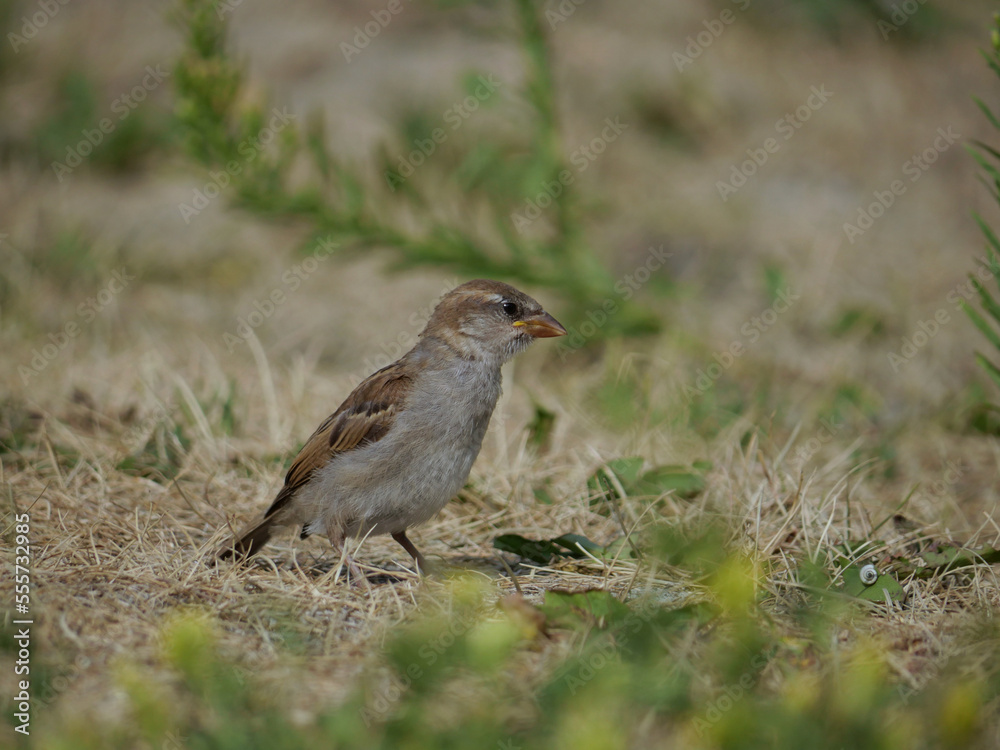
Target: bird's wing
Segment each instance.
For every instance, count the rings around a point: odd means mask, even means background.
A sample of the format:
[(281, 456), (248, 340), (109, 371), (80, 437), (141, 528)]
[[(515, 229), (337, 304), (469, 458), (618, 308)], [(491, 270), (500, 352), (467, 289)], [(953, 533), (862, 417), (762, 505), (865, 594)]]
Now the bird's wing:
[(387, 433), (412, 386), (412, 377), (405, 372), (399, 361), (378, 371), (359, 384), (338, 409), (321, 424), (305, 444), (291, 465), (285, 479), (285, 484), (264, 517), (270, 517), (285, 506), (302, 486), (307, 483), (315, 471), (323, 466), (334, 456), (377, 441)]

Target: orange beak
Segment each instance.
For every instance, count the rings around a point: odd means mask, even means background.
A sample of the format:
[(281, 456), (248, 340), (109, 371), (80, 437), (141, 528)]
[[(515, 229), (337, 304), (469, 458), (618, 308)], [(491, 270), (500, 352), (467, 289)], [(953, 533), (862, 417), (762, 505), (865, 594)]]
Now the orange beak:
[(563, 336), (567, 334), (566, 329), (548, 313), (543, 312), (539, 314), (514, 323), (518, 327), (524, 327), (527, 333), (535, 338), (543, 338)]

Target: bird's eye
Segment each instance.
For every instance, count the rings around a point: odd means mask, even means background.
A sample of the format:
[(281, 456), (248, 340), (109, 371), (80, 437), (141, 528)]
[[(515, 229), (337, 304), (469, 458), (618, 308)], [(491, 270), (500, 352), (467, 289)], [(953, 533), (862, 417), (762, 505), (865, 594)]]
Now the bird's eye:
[(518, 307), (515, 303), (508, 301), (504, 301), (501, 306), (503, 311), (508, 317), (513, 318), (517, 315), (518, 311)]

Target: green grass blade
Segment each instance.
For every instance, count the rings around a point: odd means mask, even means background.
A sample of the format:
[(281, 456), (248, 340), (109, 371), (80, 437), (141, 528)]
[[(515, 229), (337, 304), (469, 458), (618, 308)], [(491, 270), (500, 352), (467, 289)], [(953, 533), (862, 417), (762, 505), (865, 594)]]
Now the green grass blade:
[(973, 96), (973, 101), (983, 113), (996, 130), (1000, 130), (1000, 122), (989, 107), (978, 97)]
[(979, 352), (975, 352), (975, 356), (976, 360), (980, 366), (984, 369), (996, 385), (1000, 388), (1000, 370), (996, 365)]
[(992, 229), (978, 213), (974, 213), (973, 216), (987, 240), (995, 251), (1000, 252), (1000, 241)]
[(994, 320), (1000, 323), (1000, 305), (994, 300), (992, 296), (978, 280), (973, 277), (970, 277), (973, 287), (979, 295), (982, 306), (990, 315)]
[(963, 308), (974, 324), (999, 351), (1000, 349), (1000, 336), (976, 310), (965, 302), (961, 302)]

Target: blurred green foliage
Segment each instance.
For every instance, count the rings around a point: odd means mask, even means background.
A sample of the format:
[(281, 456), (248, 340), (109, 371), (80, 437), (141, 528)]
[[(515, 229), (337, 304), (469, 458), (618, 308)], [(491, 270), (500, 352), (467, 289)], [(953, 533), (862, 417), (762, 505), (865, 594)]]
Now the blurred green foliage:
[(848, 336), (856, 336), (864, 340), (869, 340), (885, 337), (886, 325), (883, 315), (879, 312), (871, 308), (860, 306), (846, 306), (840, 310), (829, 326), (829, 334), (836, 339)]
[[(151, 152), (168, 144), (170, 139), (170, 121), (166, 112), (147, 105), (140, 106), (130, 99), (131, 108), (119, 98), (106, 105), (102, 104), (97, 82), (84, 70), (73, 69), (55, 81), (54, 100), (58, 103), (52, 113), (38, 125), (34, 137), (34, 151), (42, 165), (47, 168), (54, 164), (68, 164), (74, 169), (76, 155), (82, 155), (79, 162), (119, 172), (133, 170), (142, 158)], [(110, 132), (101, 132), (100, 125), (102, 119), (113, 128)], [(93, 134), (88, 140), (87, 133)]]
[(799, 23), (804, 21), (827, 33), (830, 37), (841, 42), (858, 34), (873, 35), (885, 42), (896, 43), (919, 43), (935, 39), (953, 22), (942, 3), (933, 3), (925, 0), (790, 0), (719, 0), (718, 6), (750, 11), (760, 24), (766, 23), (773, 28), (774, 22)]
[(126, 474), (144, 477), (167, 486), (180, 473), (192, 445), (192, 441), (187, 435), (183, 425), (163, 422), (156, 425), (146, 440), (134, 444), (129, 452), (116, 464), (116, 469)]
[(626, 496), (657, 497), (670, 493), (682, 499), (692, 499), (704, 491), (706, 484), (705, 473), (711, 469), (711, 462), (696, 460), (691, 468), (678, 465), (670, 465), (647, 467), (644, 458), (636, 456), (616, 459), (609, 462), (587, 480), (592, 505), (598, 505), (606, 501), (614, 501)]
[(29, 265), (34, 273), (56, 285), (62, 290), (90, 288), (99, 283), (106, 272), (107, 260), (95, 252), (93, 241), (84, 229), (59, 228), (49, 242), (40, 243), (35, 253), (29, 257)]
[(41, 415), (31, 410), (27, 404), (7, 396), (0, 403), (0, 459), (9, 464), (14, 464), (18, 454), (28, 447), (34, 444), (40, 421)]
[[(89, 730), (51, 716), (30, 739), (37, 747), (90, 747), (267, 748), (332, 747), (340, 749), (459, 748), (721, 748), (884, 748), (988, 747), (996, 720), (995, 701), (999, 686), (995, 670), (996, 624), (977, 629), (978, 648), (964, 651), (961, 635), (928, 668), (929, 679), (916, 686), (899, 678), (881, 651), (878, 638), (864, 636), (850, 624), (871, 607), (825, 591), (831, 583), (827, 566), (803, 561), (786, 588), (767, 589), (763, 562), (743, 552), (732, 531), (711, 524), (651, 533), (645, 556), (653, 574), (624, 599), (603, 590), (547, 591), (538, 606), (515, 595), (496, 601), (491, 584), (476, 576), (459, 576), (437, 591), (433, 602), (390, 630), (381, 653), (370, 656), (355, 686), (334, 702), (306, 712), (296, 704), (302, 686), (275, 690), (273, 666), (288, 680), (318, 643), (289, 651), (281, 645), (267, 678), (225, 646), (224, 626), (213, 614), (179, 607), (162, 628), (159, 662), (144, 667), (125, 659), (117, 670), (128, 708), (119, 719), (91, 718)], [(689, 596), (654, 583), (663, 576), (692, 582)], [(543, 647), (550, 651), (540, 667), (535, 656)], [(324, 641), (325, 634), (305, 634), (306, 639)]]
[[(175, 17), (186, 38), (183, 52), (174, 69), (177, 119), (188, 154), (207, 169), (218, 187), (235, 205), (262, 216), (304, 222), (309, 229), (308, 245), (316, 236), (333, 237), (343, 252), (373, 247), (390, 252), (396, 269), (422, 265), (436, 266), (460, 275), (493, 277), (554, 290), (570, 305), (567, 323), (619, 296), (615, 291), (617, 279), (586, 240), (574, 182), (558, 126), (549, 47), (540, 6), (530, 0), (513, 1), (512, 23), (526, 63), (526, 78), (519, 98), (521, 127), (505, 138), (480, 137), (467, 146), (441, 126), (455, 107), (440, 117), (421, 110), (404, 112), (398, 127), (403, 148), (420, 159), (390, 159), (383, 150), (378, 176), (345, 163), (330, 150), (322, 120), (314, 117), (301, 127), (296, 116), (245, 95), (242, 71), (226, 47), (226, 17), (215, 0), (183, 0)], [(634, 301), (622, 300), (614, 315), (610, 315), (591, 338), (656, 331), (660, 319)], [(464, 76), (458, 101), (498, 108), (515, 95), (503, 89), (495, 93), (488, 73), (473, 71)], [(541, 207), (538, 215), (525, 219), (529, 202)], [(456, 189), (442, 193), (440, 170), (447, 169), (445, 184)], [(197, 199), (187, 209), (189, 219), (198, 213)]]

